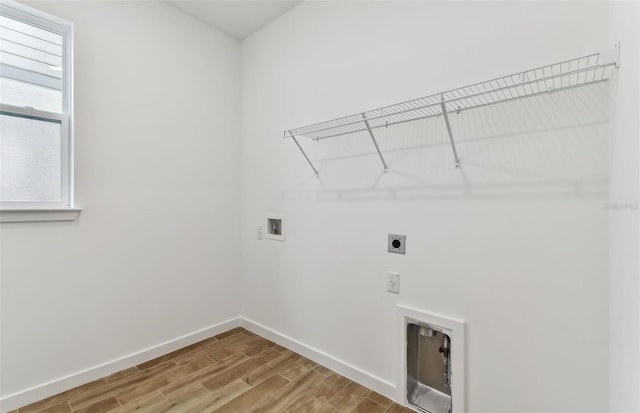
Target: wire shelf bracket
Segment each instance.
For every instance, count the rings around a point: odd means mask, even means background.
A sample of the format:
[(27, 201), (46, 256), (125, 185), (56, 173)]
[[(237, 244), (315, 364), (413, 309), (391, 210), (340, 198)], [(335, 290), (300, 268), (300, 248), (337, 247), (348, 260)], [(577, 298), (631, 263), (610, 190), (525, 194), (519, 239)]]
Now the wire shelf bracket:
[(388, 167), (380, 150), (378, 144), (372, 131), (368, 121), (365, 113), (362, 113), (362, 115), (363, 121), (374, 145), (378, 155), (383, 165), (384, 169), (384, 173), (388, 173)]
[(294, 134), (293, 134), (290, 129), (288, 132), (290, 136), (293, 140), (310, 166), (314, 172), (315, 176), (318, 178), (319, 174), (317, 170), (297, 140)]
[(453, 152), (455, 163), (455, 167), (458, 168), (460, 167), (460, 162), (458, 154), (456, 148), (454, 139), (449, 120), (448, 113), (446, 106), (446, 102), (445, 102), (443, 94), (441, 92), (440, 96), (441, 102), (441, 108), (444, 120)]
[(285, 132), (284, 137), (291, 136), (317, 177), (318, 172), (295, 137), (303, 136), (316, 141), (365, 132), (370, 136), (386, 173), (388, 168), (374, 134), (376, 129), (433, 117), (443, 116), (457, 169), (461, 164), (454, 139), (449, 115), (467, 110), (549, 93), (564, 89), (574, 88), (608, 81), (620, 66), (620, 45), (618, 41), (612, 48), (588, 55), (532, 69), (458, 88), (372, 110), (292, 129)]

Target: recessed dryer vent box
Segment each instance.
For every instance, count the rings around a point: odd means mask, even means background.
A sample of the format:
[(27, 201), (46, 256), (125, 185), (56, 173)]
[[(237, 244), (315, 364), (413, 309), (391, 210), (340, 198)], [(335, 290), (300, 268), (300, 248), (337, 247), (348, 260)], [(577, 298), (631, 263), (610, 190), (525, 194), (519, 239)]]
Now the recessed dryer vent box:
[(400, 392), (399, 396), (407, 407), (422, 413), (465, 413), (465, 325), (463, 321), (447, 318), (398, 304), (398, 325), (401, 338), (398, 354), (401, 358), (398, 363), (401, 369), (397, 386)]
[(425, 323), (413, 322), (407, 322), (407, 349), (406, 367), (407, 375), (407, 400), (411, 406), (417, 407), (421, 411), (432, 413), (452, 413), (451, 382), (451, 348), (453, 344), (449, 335), (433, 326)]
[(284, 241), (283, 224), (283, 216), (274, 214), (267, 214), (267, 225), (265, 233), (265, 238), (275, 240)]

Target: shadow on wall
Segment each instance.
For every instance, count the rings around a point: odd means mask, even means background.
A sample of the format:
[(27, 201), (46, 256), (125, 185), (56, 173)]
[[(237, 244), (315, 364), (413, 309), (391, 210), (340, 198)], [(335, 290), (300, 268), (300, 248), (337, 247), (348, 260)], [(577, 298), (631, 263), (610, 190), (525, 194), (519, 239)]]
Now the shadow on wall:
[(608, 105), (609, 83), (601, 83), (474, 109), (449, 115), (461, 163), (461, 169), (455, 169), (452, 151), (442, 116), (373, 130), (389, 169), (386, 175), (368, 133), (359, 133), (315, 142), (300, 136), (299, 141), (319, 171), (319, 178), (315, 178), (301, 156), (296, 160), (289, 159), (292, 171), (300, 171), (305, 177), (291, 176), (285, 196), (289, 199), (314, 199), (322, 201), (387, 199), (510, 198), (598, 198), (606, 196), (608, 188)]

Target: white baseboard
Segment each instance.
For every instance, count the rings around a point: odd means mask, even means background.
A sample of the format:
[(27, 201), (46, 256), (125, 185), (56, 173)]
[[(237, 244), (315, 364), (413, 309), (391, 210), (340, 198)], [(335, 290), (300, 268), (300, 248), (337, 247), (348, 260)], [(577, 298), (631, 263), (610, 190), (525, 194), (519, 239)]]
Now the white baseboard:
[(0, 411), (4, 413), (68, 390), (125, 369), (139, 364), (239, 326), (296, 352), (344, 376), (393, 400), (396, 400), (396, 386), (391, 383), (368, 372), (290, 337), (243, 317), (238, 317), (226, 321), (117, 359), (111, 361), (7, 396), (0, 399)]
[(392, 383), (321, 351), (299, 341), (241, 316), (240, 321), (240, 325), (244, 328), (308, 358), (338, 373), (395, 401), (397, 397), (396, 386)]
[(87, 369), (4, 397), (0, 401), (0, 409), (3, 413), (29, 404), (68, 390), (114, 373), (134, 366), (221, 333), (241, 325), (241, 318), (234, 318), (168, 341), (126, 356)]

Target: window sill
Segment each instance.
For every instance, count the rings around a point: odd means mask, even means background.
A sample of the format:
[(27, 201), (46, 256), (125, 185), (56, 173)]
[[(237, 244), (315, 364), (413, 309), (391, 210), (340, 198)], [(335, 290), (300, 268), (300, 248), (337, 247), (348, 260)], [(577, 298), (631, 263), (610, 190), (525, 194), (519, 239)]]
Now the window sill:
[(45, 209), (16, 209), (4, 209), (0, 210), (0, 222), (4, 223), (9, 222), (34, 222), (57, 221), (73, 221), (77, 219), (82, 209), (80, 208), (67, 208)]

